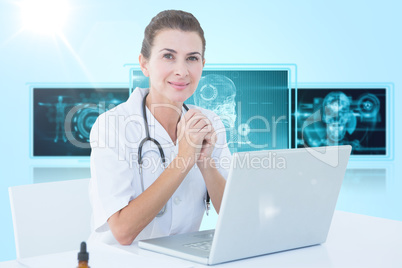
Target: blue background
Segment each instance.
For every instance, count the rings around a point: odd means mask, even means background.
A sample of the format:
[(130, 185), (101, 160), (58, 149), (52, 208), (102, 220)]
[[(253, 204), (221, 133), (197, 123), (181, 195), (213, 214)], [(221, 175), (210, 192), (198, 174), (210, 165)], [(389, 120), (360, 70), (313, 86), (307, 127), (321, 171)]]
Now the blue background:
[[(195, 4), (188, 1), (152, 1), (148, 4), (143, 1), (70, 0), (71, 12), (63, 32), (65, 39), (25, 31), (19, 32), (22, 26), (18, 1), (2, 0), (0, 5), (0, 89), (2, 94), (0, 109), (1, 120), (0, 143), (0, 261), (15, 259), (15, 248), (7, 187), (32, 183), (32, 168), (46, 163), (32, 159), (29, 155), (30, 137), (30, 102), (29, 87), (26, 83), (129, 83), (128, 67), (122, 67), (127, 63), (137, 63), (144, 28), (156, 13), (165, 9), (182, 9), (193, 13), (199, 20), (206, 34), (207, 45), (206, 54), (207, 63), (296, 63), (298, 71), (298, 82), (306, 83), (359, 82), (394, 82), (394, 137), (394, 159), (389, 161), (367, 162), (352, 162), (353, 166), (366, 171), (355, 176), (353, 171), (342, 188), (337, 209), (392, 219), (402, 220), (402, 166), (399, 151), (402, 146), (397, 137), (402, 134), (400, 117), (401, 112), (402, 60), (401, 46), (402, 4), (398, 1), (210, 1)], [(87, 162), (71, 163), (61, 160), (50, 160), (45, 165), (62, 166), (88, 166)], [(367, 166), (375, 168), (376, 172), (367, 172)]]

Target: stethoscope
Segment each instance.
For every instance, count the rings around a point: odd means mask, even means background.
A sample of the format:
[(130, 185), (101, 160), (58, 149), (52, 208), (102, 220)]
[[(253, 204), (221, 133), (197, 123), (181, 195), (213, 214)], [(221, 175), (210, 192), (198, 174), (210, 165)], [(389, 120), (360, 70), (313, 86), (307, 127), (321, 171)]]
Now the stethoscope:
[[(162, 148), (159, 142), (155, 139), (150, 137), (149, 133), (149, 129), (147, 120), (146, 111), (146, 99), (148, 95), (148, 92), (143, 99), (142, 105), (143, 115), (145, 130), (146, 137), (141, 141), (138, 150), (138, 157), (139, 171), (141, 183), (142, 192), (144, 192), (144, 184), (142, 168), (143, 161), (142, 156), (142, 149), (145, 142), (149, 141), (154, 143), (158, 148), (159, 152), (162, 162), (164, 168), (166, 168), (165, 163), (166, 161), (164, 153)], [(206, 199), (204, 199), (206, 212), (206, 215), (209, 215), (210, 203), (210, 197), (208, 191), (207, 194)], [(167, 204), (165, 204), (161, 211), (157, 214), (157, 217), (161, 217), (166, 211)], [(183, 106), (187, 112), (189, 109), (186, 104), (183, 103)]]

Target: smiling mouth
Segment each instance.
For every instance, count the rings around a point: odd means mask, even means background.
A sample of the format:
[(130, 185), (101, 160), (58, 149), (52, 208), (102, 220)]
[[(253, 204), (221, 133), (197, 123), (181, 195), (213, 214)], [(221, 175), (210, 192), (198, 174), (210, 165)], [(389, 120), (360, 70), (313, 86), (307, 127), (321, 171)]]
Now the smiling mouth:
[(185, 89), (190, 83), (182, 83), (168, 82), (173, 88), (181, 90), (181, 89)]

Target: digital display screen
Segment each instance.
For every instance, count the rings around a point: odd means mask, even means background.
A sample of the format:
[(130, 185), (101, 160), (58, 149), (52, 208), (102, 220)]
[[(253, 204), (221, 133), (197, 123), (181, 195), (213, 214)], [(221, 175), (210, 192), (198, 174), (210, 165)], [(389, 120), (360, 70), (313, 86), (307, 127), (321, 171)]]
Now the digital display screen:
[[(250, 151), (272, 149), (278, 149), (289, 148), (289, 96), (290, 92), (288, 80), (289, 75), (288, 70), (227, 70), (223, 69), (215, 70), (208, 70), (204, 69), (196, 91), (185, 103), (192, 104), (214, 111), (220, 117), (226, 128), (227, 140), (228, 145), (231, 152)], [(132, 88), (149, 88), (148, 80), (140, 70), (133, 70), (132, 75)]]
[(295, 146), (300, 147), (308, 146), (312, 147), (332, 145), (352, 145), (352, 155), (387, 155), (387, 115), (386, 88), (297, 88), (297, 94), (296, 107), (297, 111), (294, 113), (297, 127), (296, 131)]
[(110, 109), (127, 100), (129, 93), (129, 88), (33, 88), (32, 96), (33, 114), (33, 121), (32, 128), (33, 132), (32, 147), (32, 156), (89, 156), (90, 152), (89, 137), (90, 131), (98, 116), (102, 113)]

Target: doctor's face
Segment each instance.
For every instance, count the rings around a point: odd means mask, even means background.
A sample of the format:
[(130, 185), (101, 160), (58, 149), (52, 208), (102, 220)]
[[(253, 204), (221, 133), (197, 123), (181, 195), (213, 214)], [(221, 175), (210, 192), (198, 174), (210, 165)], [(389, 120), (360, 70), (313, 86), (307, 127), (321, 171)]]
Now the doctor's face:
[(197, 32), (188, 32), (172, 29), (166, 29), (156, 35), (149, 60), (140, 55), (140, 60), (141, 68), (145, 76), (149, 77), (150, 83), (150, 91), (154, 101), (166, 103), (182, 103), (190, 97), (195, 91), (201, 77), (202, 71), (205, 61), (202, 54), (202, 41)]

